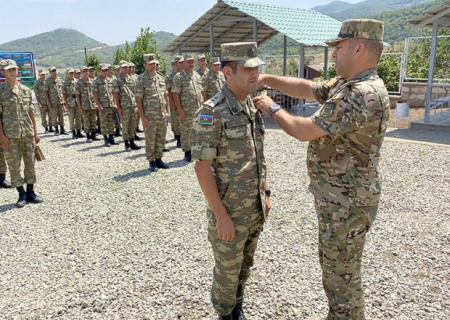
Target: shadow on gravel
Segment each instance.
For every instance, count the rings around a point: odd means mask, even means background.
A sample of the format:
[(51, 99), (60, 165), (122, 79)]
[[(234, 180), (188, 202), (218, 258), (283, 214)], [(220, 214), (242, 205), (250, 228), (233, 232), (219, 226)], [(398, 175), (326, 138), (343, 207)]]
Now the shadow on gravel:
[(0, 208), (0, 217), (2, 212), (3, 213), (7, 211), (11, 210), (15, 208), (15, 204), (13, 203), (11, 204), (5, 205), (1, 205)]
[(421, 142), (441, 144), (450, 146), (450, 136), (449, 131), (433, 130), (423, 130), (413, 129), (415, 130), (407, 129), (393, 129), (395, 130), (390, 130), (385, 134), (386, 138), (392, 138), (401, 140)]
[(108, 148), (104, 146), (103, 143), (100, 145), (92, 145), (92, 146), (81, 149), (78, 151), (85, 152), (92, 150), (104, 149)]
[(126, 152), (122, 149), (118, 150), (117, 150), (109, 152), (102, 153), (97, 155), (99, 157), (104, 157), (120, 154)]
[(66, 148), (73, 147), (71, 146), (81, 145), (86, 143), (85, 140), (73, 140), (73, 142), (63, 145), (61, 145), (61, 147)]
[(146, 157), (146, 154), (144, 153), (138, 153), (140, 154), (135, 154), (130, 156), (125, 159), (129, 160), (133, 160), (141, 158)]
[(174, 161), (165, 163), (169, 165), (169, 170), (175, 168), (179, 168), (187, 166), (193, 162), (187, 162), (183, 159), (181, 159)]
[(152, 173), (147, 169), (142, 169), (142, 170), (131, 172), (123, 175), (119, 175), (112, 178), (116, 182), (125, 182), (131, 179), (135, 178), (139, 178), (150, 175)]

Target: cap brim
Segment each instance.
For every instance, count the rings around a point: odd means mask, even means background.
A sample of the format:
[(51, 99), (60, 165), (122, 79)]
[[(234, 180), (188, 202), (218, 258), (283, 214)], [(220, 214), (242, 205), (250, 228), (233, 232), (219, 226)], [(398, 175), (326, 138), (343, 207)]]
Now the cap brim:
[(18, 66), (7, 66), (2, 69), (7, 70), (15, 68), (18, 69)]
[(260, 65), (265, 65), (265, 62), (260, 59), (261, 58), (256, 57), (246, 60), (241, 60), (237, 62), (245, 67), (252, 68), (262, 66)]
[(340, 42), (344, 40), (349, 39), (349, 37), (344, 38), (338, 37), (336, 38), (327, 40), (326, 42), (325, 40), (325, 44), (327, 44), (329, 46), (336, 46), (338, 42)]

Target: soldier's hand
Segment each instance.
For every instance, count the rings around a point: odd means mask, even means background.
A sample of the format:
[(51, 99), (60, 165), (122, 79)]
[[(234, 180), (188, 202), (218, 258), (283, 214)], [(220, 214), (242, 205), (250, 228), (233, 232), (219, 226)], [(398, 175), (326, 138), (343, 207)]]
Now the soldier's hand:
[(65, 107), (68, 112), (70, 109), (70, 107), (66, 102)]
[(97, 110), (101, 113), (103, 113), (104, 109), (100, 104), (98, 107), (97, 105)]
[(52, 109), (53, 107), (53, 105), (50, 101), (48, 104), (48, 107)]
[(266, 194), (265, 199), (265, 203), (266, 215), (268, 216), (272, 208), (272, 206), (270, 200), (270, 196), (269, 198)]
[(149, 122), (148, 118), (144, 116), (145, 117), (141, 118), (142, 122), (144, 128), (147, 129), (149, 126)]
[(275, 102), (268, 96), (256, 96), (258, 97), (254, 97), (252, 100), (256, 108), (266, 114), (270, 111), (271, 106), (275, 104)]
[(121, 108), (119, 108), (118, 111), (120, 118), (123, 118), (123, 109)]
[(1, 138), (0, 136), (0, 142), (3, 147), (7, 150), (9, 149), (9, 140), (6, 136), (2, 136)]
[(35, 142), (37, 145), (40, 141), (41, 140), (38, 134), (36, 134), (35, 137)]
[(178, 114), (181, 120), (185, 120), (186, 118), (186, 116), (184, 110), (180, 109), (176, 110), (178, 111)]
[(228, 214), (222, 218), (218, 219), (216, 223), (216, 227), (219, 239), (229, 242), (234, 241), (235, 237), (235, 226), (232, 220)]

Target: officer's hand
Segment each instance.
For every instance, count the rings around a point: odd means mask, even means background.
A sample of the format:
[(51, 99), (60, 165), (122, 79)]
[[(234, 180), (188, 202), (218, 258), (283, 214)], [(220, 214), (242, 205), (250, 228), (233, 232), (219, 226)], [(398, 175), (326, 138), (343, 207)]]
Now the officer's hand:
[(222, 218), (216, 221), (216, 227), (219, 239), (229, 242), (233, 241), (235, 238), (235, 226), (231, 218), (227, 215), (226, 215)]
[(97, 105), (97, 110), (101, 113), (103, 113), (104, 109), (100, 104), (98, 107)]
[(268, 96), (256, 96), (258, 97), (254, 97), (252, 100), (255, 106), (258, 110), (260, 110), (266, 114), (270, 111), (271, 106), (275, 104), (275, 102)]
[(70, 109), (70, 107), (66, 102), (65, 107), (68, 112)]
[(176, 110), (178, 111), (178, 114), (181, 120), (185, 120), (186, 119), (186, 115), (184, 111), (185, 110), (180, 109)]
[(265, 198), (265, 202), (266, 214), (268, 216), (272, 208), (270, 200), (270, 196), (269, 198), (266, 194)]
[(35, 144), (38, 144), (40, 141), (41, 140), (38, 134), (36, 134), (35, 137)]
[(148, 118), (144, 116), (142, 119), (141, 117), (142, 123), (145, 129), (147, 129), (149, 127), (149, 123)]
[(5, 136), (1, 137), (0, 138), (0, 142), (3, 147), (7, 150), (9, 149), (9, 139)]
[(123, 109), (121, 108), (119, 108), (118, 111), (120, 117), (123, 118)]
[(48, 108), (53, 108), (53, 105), (50, 101), (48, 105), (50, 107)]

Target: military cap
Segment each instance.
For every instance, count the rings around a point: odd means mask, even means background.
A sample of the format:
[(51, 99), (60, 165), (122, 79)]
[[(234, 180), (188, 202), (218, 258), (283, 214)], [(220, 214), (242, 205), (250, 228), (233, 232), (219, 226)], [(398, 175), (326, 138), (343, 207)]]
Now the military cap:
[(207, 58), (206, 57), (206, 55), (204, 54), (199, 54), (197, 58), (198, 60), (203, 59)]
[(257, 42), (237, 42), (235, 43), (227, 43), (221, 45), (221, 57), (222, 61), (235, 61), (243, 66), (251, 68), (260, 66), (265, 64), (261, 59), (257, 57)]
[(211, 58), (211, 64), (220, 64), (221, 62), (219, 58), (217, 57), (213, 57), (215, 58)]
[(148, 63), (146, 64), (150, 64), (154, 63), (159, 64), (159, 62), (156, 58), (156, 55), (154, 54), (144, 54), (144, 62)]
[(50, 66), (48, 69), (49, 71), (56, 70), (57, 70), (55, 66)]
[(118, 65), (114, 65), (114, 69), (120, 69), (120, 66)]
[(129, 63), (125, 61), (121, 61), (120, 66), (121, 67), (129, 67)]
[[(194, 60), (194, 56), (191, 54), (186, 54), (185, 53), (184, 58), (185, 61)], [(181, 62), (180, 60), (179, 62)]]
[(86, 66), (82, 66), (80, 69), (80, 71), (88, 70), (90, 69)]
[(355, 39), (362, 39), (383, 41), (384, 26), (383, 22), (377, 20), (371, 19), (350, 19), (343, 21), (340, 31), (337, 38), (331, 39), (324, 42), (330, 46), (336, 46), (337, 43), (343, 40), (352, 38)]
[(0, 59), (0, 67), (2, 67), (6, 64), (6, 60), (2, 59), (1, 61)]
[(74, 71), (74, 69), (72, 68), (67, 68), (67, 73), (73, 73)]
[(80, 73), (82, 71), (79, 69), (74, 69), (75, 74), (76, 73)]
[(181, 55), (177, 55), (176, 57), (175, 55), (174, 61), (178, 63), (179, 62), (184, 62), (184, 57)]
[(44, 70), (40, 69), (39, 71), (38, 69), (38, 74), (40, 75), (44, 74), (45, 76), (46, 72)]
[(2, 69), (7, 70), (15, 68), (18, 69), (18, 65), (17, 65), (16, 61), (15, 61), (11, 59), (8, 59), (4, 60), (4, 61), (2, 65)]
[(93, 66), (89, 66), (88, 69), (90, 70), (94, 70), (94, 67)]
[(109, 69), (109, 65), (105, 63), (103, 63), (99, 65), (100, 70), (102, 70)]

